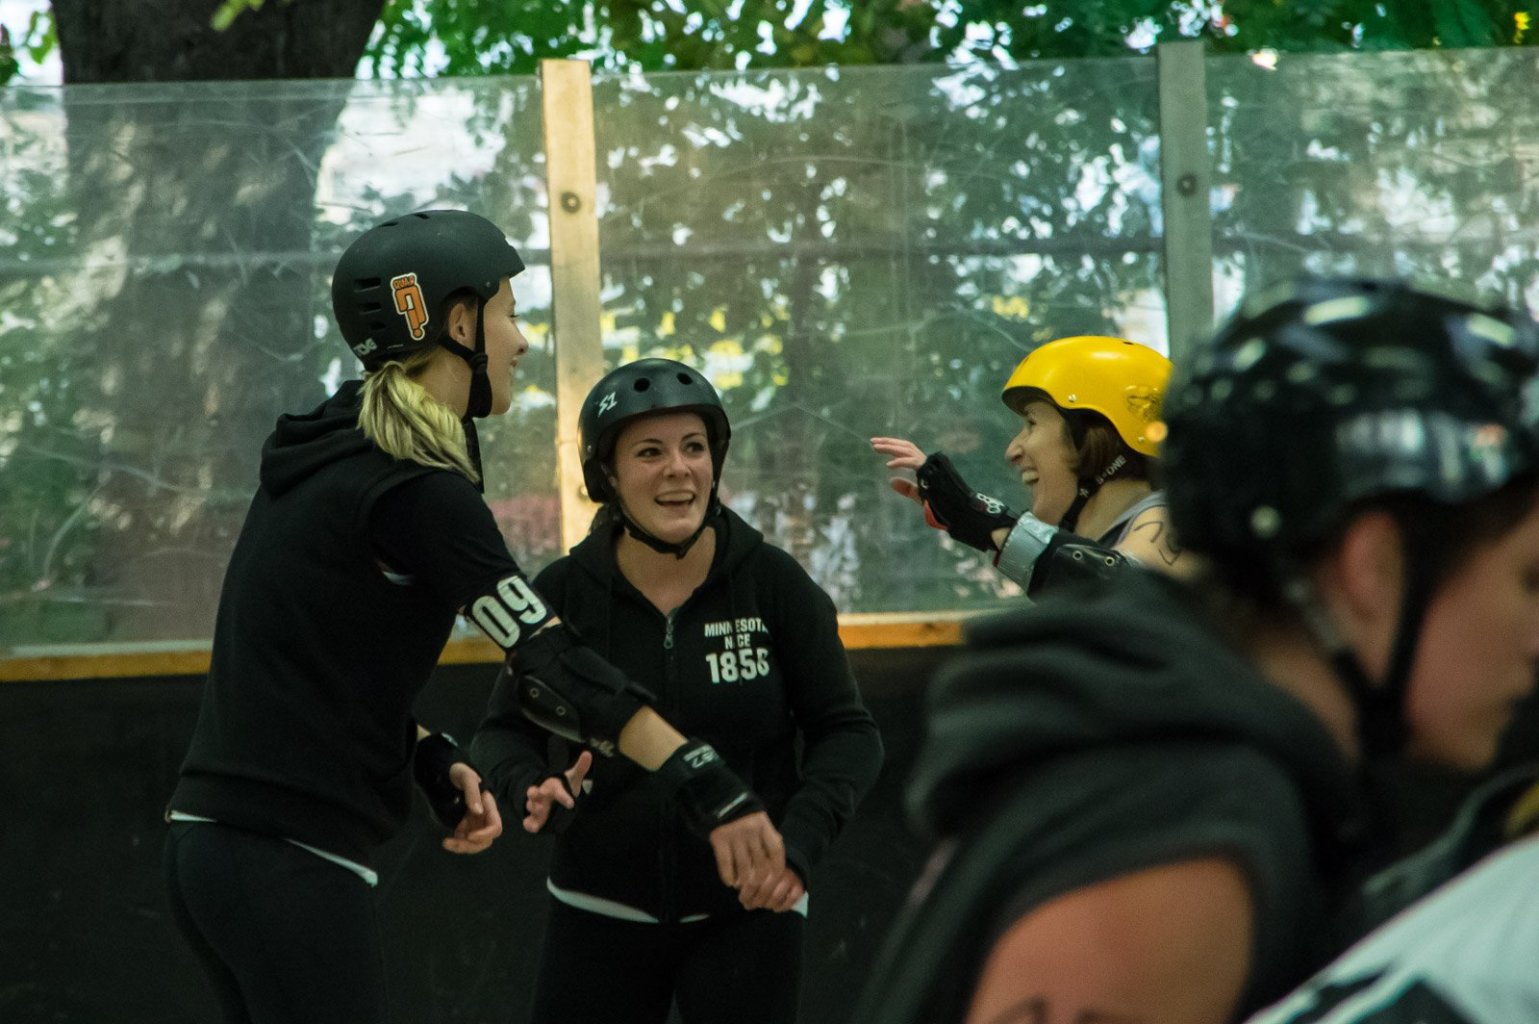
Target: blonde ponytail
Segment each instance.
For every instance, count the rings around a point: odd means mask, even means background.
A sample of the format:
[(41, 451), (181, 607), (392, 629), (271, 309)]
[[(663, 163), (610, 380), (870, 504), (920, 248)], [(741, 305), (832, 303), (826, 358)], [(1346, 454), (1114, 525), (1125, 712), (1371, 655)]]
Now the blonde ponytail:
[(460, 420), (449, 407), (430, 395), (414, 378), (435, 355), (434, 348), (413, 353), (405, 362), (392, 361), (365, 375), (359, 425), (365, 435), (390, 456), (427, 466), (458, 471), (473, 482), (479, 482), (479, 475), (471, 460)]

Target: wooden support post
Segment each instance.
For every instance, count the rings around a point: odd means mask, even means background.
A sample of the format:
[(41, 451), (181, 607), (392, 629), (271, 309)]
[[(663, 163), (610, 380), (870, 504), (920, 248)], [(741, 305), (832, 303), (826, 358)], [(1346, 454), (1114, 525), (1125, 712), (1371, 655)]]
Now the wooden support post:
[(1166, 289), (1169, 354), (1174, 362), (1183, 362), (1195, 340), (1211, 328), (1213, 319), (1213, 245), (1210, 200), (1211, 169), (1207, 138), (1207, 109), (1202, 42), (1193, 40), (1159, 44), (1157, 51), (1163, 223), (1163, 265)]
[(583, 487), (577, 425), (582, 400), (605, 370), (602, 347), (598, 223), (596, 205), (596, 152), (590, 71), (586, 61), (542, 59), (539, 69), (543, 95), (543, 126), (549, 206), (552, 303), (552, 337), (557, 375), (557, 464), (563, 550), (568, 550), (585, 536), (595, 508)]

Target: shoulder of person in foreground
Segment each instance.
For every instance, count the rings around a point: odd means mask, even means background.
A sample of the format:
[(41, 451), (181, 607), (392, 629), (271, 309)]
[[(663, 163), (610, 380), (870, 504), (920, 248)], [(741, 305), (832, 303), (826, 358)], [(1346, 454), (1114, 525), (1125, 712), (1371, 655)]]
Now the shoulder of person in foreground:
[[(1099, 892), (1103, 884), (1163, 867), (1217, 859), (1245, 881), (1255, 916), (1243, 999), (1231, 1013), (1286, 991), (1323, 960), (1310, 934), (1319, 923), (1316, 866), (1330, 829), (1350, 823), (1350, 769), (1325, 728), (1304, 706), (1258, 677), (1251, 665), (1204, 627), (1178, 582), (1142, 572), (1139, 583), (1021, 609), (970, 625), (969, 650), (946, 665), (932, 684), (925, 743), (908, 790), (909, 811), (920, 828), (942, 838), (955, 852), (928, 885), (923, 908), (894, 928), (891, 977), (904, 992), (880, 1004), (882, 1014), (919, 1002), (987, 960), (994, 936), (1072, 892)], [(965, 950), (943, 961), (925, 951), (938, 943)]]
[(1225, 859), (1208, 858), (1161, 865), (1074, 890), (1045, 903), (1015, 922), (992, 947), (979, 978), (966, 1020), (971, 1024), (1042, 1020), (1103, 1021), (1107, 1024), (1222, 1024), (1232, 1018), (1249, 976), (1253, 915), (1247, 883), (1239, 867)]

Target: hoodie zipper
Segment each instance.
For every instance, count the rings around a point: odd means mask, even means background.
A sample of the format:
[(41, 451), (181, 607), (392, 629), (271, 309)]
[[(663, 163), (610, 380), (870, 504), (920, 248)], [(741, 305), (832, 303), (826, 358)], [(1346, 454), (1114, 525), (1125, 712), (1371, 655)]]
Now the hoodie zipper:
[[(662, 870), (662, 903), (660, 907), (662, 923), (671, 925), (677, 923), (677, 873), (675, 859), (675, 834), (677, 818), (676, 813), (669, 818), (661, 834), (660, 853), (660, 866)], [(674, 633), (675, 619), (679, 608), (665, 615), (665, 631), (663, 641), (665, 656), (665, 676), (668, 686), (665, 704), (671, 721), (677, 721), (678, 702), (677, 697), (677, 671), (674, 653)]]

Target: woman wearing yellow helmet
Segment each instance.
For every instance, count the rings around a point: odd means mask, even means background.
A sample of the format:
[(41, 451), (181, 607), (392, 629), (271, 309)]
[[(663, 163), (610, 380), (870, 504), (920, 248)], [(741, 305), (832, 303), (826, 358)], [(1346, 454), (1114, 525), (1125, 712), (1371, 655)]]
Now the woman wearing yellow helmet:
[(872, 449), (889, 457), (887, 468), (914, 471), (917, 479), (895, 478), (891, 487), (922, 505), (929, 523), (960, 541), (992, 555), (1001, 572), (1035, 594), (1050, 580), (1090, 570), (1102, 575), (1130, 562), (1174, 571), (1181, 555), (1168, 526), (1164, 500), (1152, 480), (1162, 434), (1159, 405), (1172, 367), (1168, 359), (1148, 347), (1119, 337), (1075, 336), (1045, 343), (1021, 361), (1003, 387), (1003, 402), (1022, 418), (1022, 426), (1004, 453), (1031, 493), (1031, 509), (1019, 515), (1000, 501), (971, 489), (943, 452), (925, 455), (910, 440), (876, 436)]

